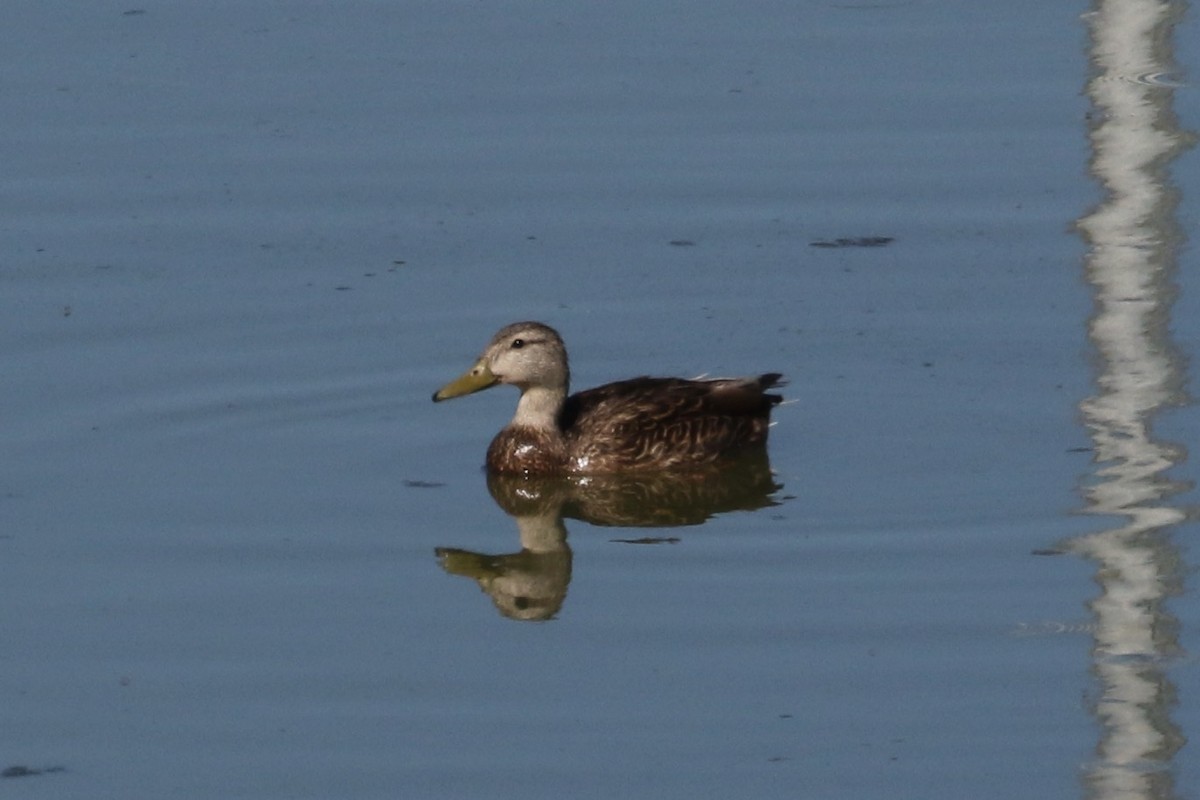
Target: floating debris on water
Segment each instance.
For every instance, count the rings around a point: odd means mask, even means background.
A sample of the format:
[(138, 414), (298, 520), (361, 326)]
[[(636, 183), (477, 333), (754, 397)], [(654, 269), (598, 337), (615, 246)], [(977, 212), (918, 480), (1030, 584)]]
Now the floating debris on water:
[(810, 246), (824, 248), (842, 248), (851, 247), (870, 248), (886, 246), (894, 241), (894, 237), (884, 236), (868, 236), (864, 237), (846, 237), (829, 240), (815, 240), (810, 242)]

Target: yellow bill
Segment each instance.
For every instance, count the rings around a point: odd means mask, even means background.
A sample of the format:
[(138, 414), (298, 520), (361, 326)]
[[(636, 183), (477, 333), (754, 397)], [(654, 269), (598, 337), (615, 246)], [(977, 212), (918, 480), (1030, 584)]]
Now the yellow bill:
[(447, 384), (432, 395), (434, 403), (480, 391), (496, 384), (498, 380), (493, 374), (485, 361), (481, 359), (469, 370), (461, 376)]

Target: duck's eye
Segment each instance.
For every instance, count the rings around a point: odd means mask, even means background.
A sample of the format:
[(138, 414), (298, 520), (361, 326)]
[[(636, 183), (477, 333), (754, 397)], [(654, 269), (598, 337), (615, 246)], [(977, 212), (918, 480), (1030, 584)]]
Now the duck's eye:
[(520, 349), (524, 347), (526, 343), (524, 339), (518, 338), (513, 340), (511, 347), (513, 349)]

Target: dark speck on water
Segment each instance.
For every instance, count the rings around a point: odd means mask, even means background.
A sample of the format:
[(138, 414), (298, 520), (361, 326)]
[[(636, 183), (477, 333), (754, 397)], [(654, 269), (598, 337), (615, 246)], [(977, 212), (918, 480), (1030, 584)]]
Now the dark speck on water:
[(65, 772), (65, 768), (60, 766), (54, 766), (42, 768), (33, 768), (21, 765), (16, 765), (6, 768), (0, 772), (0, 777), (5, 778), (31, 777), (46, 774), (60, 773)]
[(427, 489), (432, 488), (439, 488), (445, 486), (445, 483), (441, 482), (414, 480), (404, 480), (403, 485), (410, 488), (423, 488)]
[(678, 537), (644, 537), (633, 539), (624, 539), (618, 538), (609, 541), (617, 543), (640, 544), (677, 544), (682, 540)]
[(854, 237), (838, 238), (830, 240), (823, 239), (810, 242), (810, 246), (824, 248), (836, 248), (857, 247), (868, 248), (885, 246), (894, 241), (894, 237), (880, 236), (868, 236), (866, 237)]

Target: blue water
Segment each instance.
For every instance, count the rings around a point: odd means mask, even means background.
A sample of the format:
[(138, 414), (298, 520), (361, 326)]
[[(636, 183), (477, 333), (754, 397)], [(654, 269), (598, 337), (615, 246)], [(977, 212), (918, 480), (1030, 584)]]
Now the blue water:
[[(1024, 2), (967, 8), (953, 4), (295, 3), (126, 5), (10, 3), (0, 38), (7, 64), (0, 267), (1, 408), (0, 535), (0, 794), (16, 798), (239, 797), (950, 797), (1191, 796), (1199, 778), (1188, 740), (1200, 721), (1197, 703), (1192, 445), (1200, 432), (1190, 368), (1200, 337), (1190, 234), (1197, 220), (1196, 107), (1187, 75), (1199, 38), (1186, 8), (1156, 34), (1176, 86), (1138, 82), (1158, 65), (1130, 59), (1130, 73), (1097, 84), (1099, 7)], [(494, 503), (481, 468), (487, 441), (511, 414), (516, 394), (506, 388), (434, 406), (429, 392), (462, 371), (500, 324), (541, 318), (564, 333), (577, 389), (637, 374), (786, 373), (791, 382), (771, 436), (772, 504), (679, 528), (604, 526), (573, 517), (537, 519), (557, 597), (549, 620), (522, 621), (434, 551), (516, 555), (532, 528)], [(1145, 130), (1102, 127), (1148, 109), (1162, 154), (1148, 168), (1129, 153), (1152, 152)], [(1110, 224), (1078, 227), (1097, 208)]]

